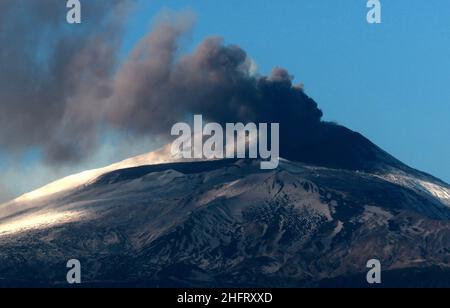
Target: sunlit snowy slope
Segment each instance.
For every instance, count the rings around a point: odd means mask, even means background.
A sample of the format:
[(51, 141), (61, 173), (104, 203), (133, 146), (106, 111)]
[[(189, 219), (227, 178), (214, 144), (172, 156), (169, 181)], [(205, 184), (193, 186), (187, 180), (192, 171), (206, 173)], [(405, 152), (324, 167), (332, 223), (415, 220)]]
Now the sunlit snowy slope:
[[(164, 150), (104, 168), (65, 179), (0, 207), (0, 285), (39, 285), (48, 286), (65, 284), (66, 260), (77, 258), (83, 264), (83, 280), (86, 285), (163, 286), (306, 286), (365, 285), (366, 261), (373, 258), (380, 259), (386, 273), (385, 286), (447, 285), (450, 277), (450, 227), (449, 186), (433, 177), (411, 174), (392, 168), (385, 174), (320, 167), (284, 160), (276, 170), (260, 170), (258, 160), (231, 160), (159, 163), (165, 161)], [(427, 279), (432, 274), (446, 279)]]

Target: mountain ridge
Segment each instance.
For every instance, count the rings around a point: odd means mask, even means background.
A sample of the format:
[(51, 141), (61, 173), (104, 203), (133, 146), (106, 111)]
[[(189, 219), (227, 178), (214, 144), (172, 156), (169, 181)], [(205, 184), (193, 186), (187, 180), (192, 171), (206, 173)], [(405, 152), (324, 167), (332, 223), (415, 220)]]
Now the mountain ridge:
[[(366, 173), (318, 167), (282, 160), (279, 169), (268, 171), (260, 170), (256, 160), (227, 160), (223, 161), (195, 162), (138, 167), (116, 170), (72, 192), (44, 201), (35, 208), (14, 218), (18, 222), (21, 216), (41, 217), (53, 212), (63, 215), (28, 228), (5, 231), (5, 221), (0, 217), (0, 243), (4, 249), (0, 253), (0, 276), (6, 281), (20, 278), (23, 286), (37, 281), (48, 286), (63, 284), (64, 259), (77, 257), (84, 265), (85, 285), (166, 286), (313, 286), (321, 284), (330, 285), (336, 280), (365, 271), (365, 258), (379, 257), (388, 272), (404, 269), (401, 273), (418, 273), (413, 269), (442, 268), (441, 275), (447, 274), (450, 248), (450, 207), (440, 204), (431, 196)], [(34, 276), (28, 278), (27, 269), (15, 270), (23, 257), (29, 260), (28, 266)]]
[(364, 170), (340, 169), (281, 159), (277, 170), (260, 170), (258, 159), (230, 159), (226, 160), (162, 162), (161, 151), (148, 154), (103, 169), (88, 180), (44, 196), (19, 200), (0, 206), (0, 285), (43, 286), (64, 286), (65, 261), (75, 258), (81, 261), (85, 286), (207, 287), (212, 286), (257, 287), (303, 287), (352, 285), (365, 286), (363, 275), (367, 260), (375, 258), (381, 261), (386, 278), (386, 286), (437, 285), (427, 273), (434, 273), (440, 277), (450, 277), (450, 186), (424, 173), (402, 165)]
[[(293, 143), (294, 146), (282, 144), (286, 151), (282, 151), (281, 156), (287, 159), (313, 165), (331, 168), (374, 173), (390, 172), (392, 168), (441, 185), (450, 185), (444, 181), (428, 173), (410, 167), (383, 150), (361, 134), (339, 125), (322, 121), (323, 127), (330, 127), (329, 132), (321, 133), (322, 137), (313, 136), (314, 144), (310, 137), (306, 143)], [(155, 151), (139, 155), (101, 168), (88, 170), (64, 177), (40, 188), (24, 194), (11, 201), (20, 202), (49, 195), (82, 185), (94, 180), (102, 175), (115, 170), (149, 165), (190, 161), (181, 159), (177, 153), (173, 154), (169, 144)], [(363, 148), (366, 154), (357, 158), (352, 153), (355, 148)], [(333, 161), (334, 157), (345, 157), (340, 161)], [(342, 139), (348, 139), (353, 142), (347, 142)], [(339, 149), (333, 152), (329, 149)], [(368, 156), (367, 152), (373, 153)]]

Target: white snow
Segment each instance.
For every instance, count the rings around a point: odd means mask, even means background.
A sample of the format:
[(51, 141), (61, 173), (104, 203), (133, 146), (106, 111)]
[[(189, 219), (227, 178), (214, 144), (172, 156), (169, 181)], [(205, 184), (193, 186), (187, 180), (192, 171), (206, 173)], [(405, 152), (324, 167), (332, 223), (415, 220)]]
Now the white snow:
[(0, 237), (7, 235), (21, 233), (29, 230), (38, 229), (43, 229), (48, 227), (62, 224), (79, 220), (86, 215), (81, 211), (68, 211), (60, 212), (50, 211), (48, 212), (34, 213), (34, 214), (4, 222), (5, 223), (0, 224)]
[(166, 146), (156, 151), (131, 158), (125, 160), (111, 165), (109, 166), (97, 169), (89, 170), (63, 178), (31, 192), (23, 195), (14, 200), (13, 203), (31, 201), (52, 195), (57, 193), (76, 188), (80, 186), (88, 183), (96, 179), (100, 176), (109, 172), (116, 170), (147, 165), (166, 163), (170, 162), (174, 162), (178, 160), (177, 158), (172, 156), (170, 152), (170, 147)]
[(444, 204), (450, 208), (450, 188), (446, 187), (430, 182), (419, 179), (408, 175), (397, 173), (390, 173), (392, 174), (387, 174), (380, 177), (390, 182), (395, 183), (422, 193), (425, 193), (431, 196), (440, 200)]

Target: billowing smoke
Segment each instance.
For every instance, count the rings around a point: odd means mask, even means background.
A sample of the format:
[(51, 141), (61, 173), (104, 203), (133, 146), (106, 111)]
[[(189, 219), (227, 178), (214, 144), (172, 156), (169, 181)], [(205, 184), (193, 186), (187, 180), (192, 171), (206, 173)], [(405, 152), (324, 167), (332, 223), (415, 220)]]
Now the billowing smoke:
[(256, 76), (252, 70), (252, 63), (244, 50), (237, 46), (224, 44), (220, 38), (207, 38), (192, 54), (180, 55), (179, 42), (190, 30), (194, 19), (189, 15), (177, 16), (160, 24), (137, 44), (125, 61), (118, 66), (118, 52), (122, 38), (120, 13), (124, 7), (124, 1), (92, 1), (83, 5), (83, 25), (78, 29), (65, 23), (65, 7), (61, 1), (54, 0), (34, 1), (23, 4), (19, 1), (9, 0), (3, 3), (0, 18), (0, 61), (1, 65), (0, 80), (1, 123), (0, 142), (2, 148), (12, 150), (35, 146), (43, 148), (47, 160), (58, 163), (81, 159), (95, 149), (102, 129), (112, 128), (166, 139), (173, 124), (185, 119), (188, 114), (202, 114), (209, 120), (220, 122), (283, 122), (287, 132), (289, 123), (306, 127), (319, 123), (322, 114), (315, 102), (308, 98), (299, 87), (292, 86), (292, 78), (286, 70), (277, 67), (271, 76)]
[(286, 122), (294, 121), (298, 124), (307, 125), (319, 122), (322, 115), (315, 102), (308, 98), (300, 87), (292, 86), (292, 78), (286, 70), (279, 68), (275, 69), (271, 76), (255, 76), (252, 71), (252, 63), (244, 50), (237, 46), (224, 44), (221, 38), (208, 38), (190, 55), (178, 57), (178, 42), (186, 30), (186, 21), (178, 24), (163, 24), (141, 41), (116, 77), (115, 93), (110, 110), (112, 122), (131, 127), (135, 131), (144, 133), (167, 134), (173, 124), (183, 119), (188, 114), (201, 114), (217, 122), (253, 121)]
[(117, 52), (120, 46), (122, 14), (126, 9), (127, 1), (90, 1), (83, 4), (83, 24), (75, 26), (66, 23), (66, 1), (54, 0), (1, 0), (0, 12), (0, 151), (18, 151), (35, 146), (42, 148), (47, 159), (52, 162), (62, 162), (78, 160), (91, 153), (87, 150), (95, 146), (101, 117), (99, 105), (111, 92), (110, 81), (117, 60)]
[[(280, 148), (282, 156), (315, 163), (330, 162), (330, 158), (337, 160), (330, 165), (352, 164), (357, 160), (350, 156), (352, 141), (360, 138), (340, 127), (321, 122), (322, 113), (315, 102), (305, 94), (301, 86), (293, 85), (293, 77), (285, 69), (275, 68), (270, 76), (255, 75), (253, 62), (243, 49), (235, 45), (227, 45), (218, 37), (205, 39), (191, 54), (180, 54), (180, 43), (193, 26), (193, 18), (189, 15), (174, 16), (160, 23), (132, 49), (127, 58), (119, 63), (118, 56), (122, 35), (122, 28), (124, 1), (91, 1), (84, 4), (84, 23), (76, 31), (65, 23), (65, 6), (58, 0), (27, 1), (25, 6), (19, 0), (3, 0), (0, 16), (0, 145), (3, 149), (14, 150), (35, 146), (42, 148), (48, 161), (58, 163), (84, 159), (95, 149), (104, 130), (126, 131), (137, 136), (149, 136), (169, 140), (172, 125), (196, 114), (201, 114), (210, 122), (280, 122)], [(366, 141), (362, 141), (361, 146), (365, 147)]]

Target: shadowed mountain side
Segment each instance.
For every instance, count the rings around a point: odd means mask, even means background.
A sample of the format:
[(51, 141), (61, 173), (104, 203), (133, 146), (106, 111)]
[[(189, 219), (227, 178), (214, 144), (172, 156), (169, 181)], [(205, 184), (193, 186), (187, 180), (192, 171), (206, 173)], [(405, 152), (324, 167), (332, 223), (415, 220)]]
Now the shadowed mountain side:
[[(419, 178), (430, 180), (431, 179), (438, 184), (448, 185), (444, 182), (426, 173), (417, 170), (408, 166), (380, 148), (364, 136), (345, 127), (332, 123), (322, 122), (313, 128), (307, 130), (307, 134), (299, 134), (295, 137), (286, 140), (280, 139), (280, 152), (282, 157), (291, 160), (324, 167), (381, 174), (395, 171), (401, 171)], [(286, 130), (295, 129), (295, 127), (285, 126), (280, 128), (280, 130)]]
[[(204, 287), (208, 286), (263, 287), (333, 286), (343, 281), (348, 285), (364, 286), (363, 274), (368, 259), (376, 258), (380, 260), (389, 280), (397, 286), (434, 286), (433, 277), (446, 277), (449, 271), (450, 233), (450, 208), (431, 193), (438, 190), (433, 185), (430, 192), (402, 182), (397, 183), (374, 174), (318, 167), (282, 160), (277, 170), (260, 171), (258, 160), (226, 160), (222, 161), (180, 163), (130, 168), (113, 171), (79, 188), (36, 202), (35, 207), (0, 221), (0, 285), (38, 286), (65, 286), (66, 260), (77, 258), (82, 262), (84, 286), (131, 286)], [(422, 277), (419, 284), (412, 282), (407, 277)], [(448, 192), (448, 185), (440, 190)]]
[(306, 136), (301, 134), (297, 139), (290, 140), (286, 142), (281, 141), (281, 155), (287, 159), (327, 167), (341, 169), (366, 171), (370, 172), (385, 171), (394, 168), (402, 169), (408, 171), (413, 170), (408, 167), (378, 147), (362, 135), (342, 126), (330, 123), (321, 123), (314, 129), (309, 130)]

